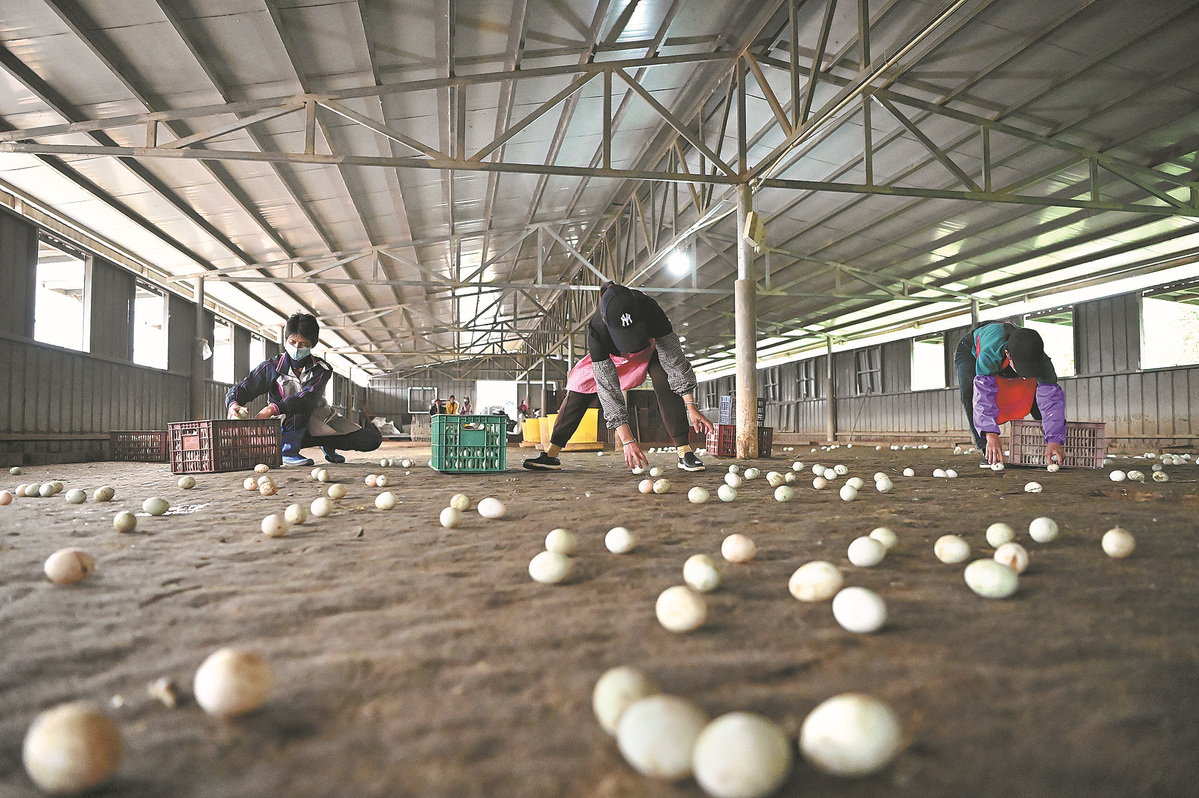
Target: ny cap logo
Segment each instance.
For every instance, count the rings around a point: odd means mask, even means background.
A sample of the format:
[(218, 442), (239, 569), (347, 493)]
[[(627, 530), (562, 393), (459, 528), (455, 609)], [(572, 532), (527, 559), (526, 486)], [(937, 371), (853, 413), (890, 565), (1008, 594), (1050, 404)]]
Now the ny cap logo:
[(627, 327), (632, 325), (632, 316), (628, 313), (624, 313), (620, 318), (621, 323), (623, 327)]

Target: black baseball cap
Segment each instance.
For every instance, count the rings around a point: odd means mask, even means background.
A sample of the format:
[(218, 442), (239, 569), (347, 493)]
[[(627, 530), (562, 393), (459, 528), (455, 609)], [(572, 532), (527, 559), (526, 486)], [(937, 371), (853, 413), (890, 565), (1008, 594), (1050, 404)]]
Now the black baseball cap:
[(613, 283), (607, 286), (600, 296), (600, 314), (617, 349), (624, 355), (642, 351), (650, 345), (650, 338), (647, 332), (644, 315), (639, 308), (637, 299), (631, 290), (625, 286)]
[(1024, 327), (1014, 330), (1008, 338), (1006, 348), (1012, 366), (1019, 376), (1037, 378), (1048, 377), (1053, 374), (1052, 363), (1045, 353), (1043, 339), (1036, 330)]

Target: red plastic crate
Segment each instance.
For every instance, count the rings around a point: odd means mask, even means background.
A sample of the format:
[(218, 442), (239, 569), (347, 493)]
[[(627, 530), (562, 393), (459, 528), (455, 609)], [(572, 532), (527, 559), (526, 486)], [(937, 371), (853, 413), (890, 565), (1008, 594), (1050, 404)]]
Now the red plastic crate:
[[(1106, 455), (1106, 441), (1105, 422), (1067, 422), (1066, 428), (1065, 457), (1064, 467), (1087, 468), (1100, 468)], [(1011, 421), (1010, 442), (1011, 460), (1012, 464), (1046, 466), (1044, 456), (1045, 443), (1041, 422), (1026, 419)]]
[[(713, 432), (706, 437), (706, 448), (709, 454), (720, 457), (736, 457), (736, 425), (716, 424)], [(758, 441), (759, 457), (769, 457), (771, 453), (773, 437), (773, 427), (758, 427)]]
[(154, 430), (134, 431), (110, 431), (110, 459), (116, 461), (161, 462), (169, 462), (168, 433), (164, 430)]
[(282, 466), (281, 437), (281, 418), (241, 420), (208, 420), (169, 423), (171, 469), (173, 473), (205, 473), (248, 470), (261, 463), (274, 467)]

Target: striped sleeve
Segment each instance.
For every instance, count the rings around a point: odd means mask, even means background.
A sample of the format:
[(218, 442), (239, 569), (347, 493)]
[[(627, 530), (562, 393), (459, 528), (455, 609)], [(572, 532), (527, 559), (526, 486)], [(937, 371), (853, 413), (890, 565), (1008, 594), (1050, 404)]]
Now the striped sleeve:
[(616, 429), (629, 421), (624, 394), (620, 386), (619, 376), (615, 366), (609, 358), (597, 361), (593, 361), (592, 366), (597, 388), (597, 393), (604, 413), (606, 428), (611, 429)]
[(681, 395), (688, 393), (693, 393), (697, 386), (697, 379), (691, 366), (682, 350), (682, 346), (677, 334), (671, 332), (657, 338), (655, 342), (660, 361), (667, 374), (669, 386), (672, 392)]

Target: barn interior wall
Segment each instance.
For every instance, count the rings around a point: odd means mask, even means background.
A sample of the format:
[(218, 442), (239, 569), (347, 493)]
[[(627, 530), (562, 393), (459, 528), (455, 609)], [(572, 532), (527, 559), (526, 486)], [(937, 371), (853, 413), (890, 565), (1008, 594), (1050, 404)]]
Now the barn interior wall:
[[(1193, 445), (1199, 438), (1199, 365), (1140, 371), (1140, 295), (1132, 293), (1081, 303), (1073, 308), (1077, 376), (1061, 379), (1067, 398), (1067, 418), (1072, 421), (1105, 422), (1109, 445), (1117, 447), (1160, 447)], [(957, 328), (944, 333), (946, 389), (911, 391), (911, 338), (880, 345), (884, 390), (865, 396), (856, 392), (856, 349), (834, 353), (835, 407), (838, 440), (918, 440), (969, 441), (969, 435), (952, 365), (954, 350), (967, 328)], [(775, 434), (812, 441), (825, 440), (827, 396), (824, 355), (816, 359), (817, 399), (797, 398), (797, 375), (801, 361), (769, 367), (779, 370), (779, 399), (765, 396), (766, 368), (758, 369), (759, 395), (767, 399), (766, 425), (775, 428)], [(726, 376), (700, 384), (700, 396), (733, 394), (734, 378)], [(718, 406), (700, 402), (706, 414), (715, 421)], [(705, 388), (715, 381), (716, 392)]]
[[(103, 459), (109, 454), (109, 432), (116, 430), (164, 430), (169, 422), (189, 419), (190, 360), (195, 331), (195, 304), (175, 294), (168, 294), (168, 368), (164, 370), (133, 364), (131, 307), (136, 285), (134, 275), (100, 257), (91, 258), (85, 289), (88, 353), (34, 341), (33, 334), (38, 227), (10, 213), (0, 211), (0, 357), (6, 368), (0, 371), (0, 458), (11, 464)], [(208, 418), (225, 417), (225, 395), (230, 385), (212, 380), (212, 360), (207, 361), (202, 416)], [(235, 363), (248, 363), (249, 332), (235, 326)], [(213, 313), (204, 313), (211, 341)], [(267, 342), (267, 356), (278, 352), (278, 345)], [(255, 411), (263, 405), (261, 399), (252, 406)]]

